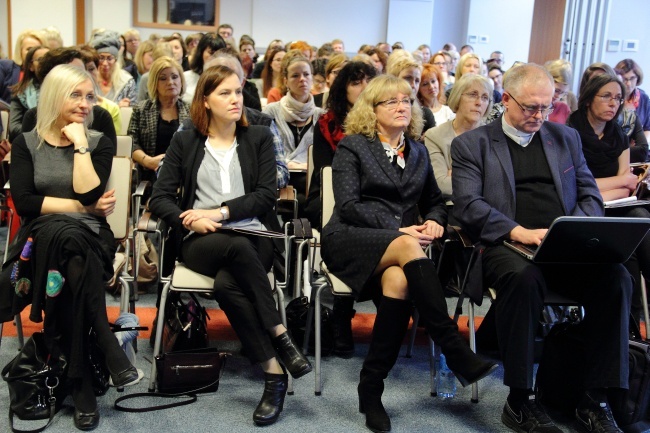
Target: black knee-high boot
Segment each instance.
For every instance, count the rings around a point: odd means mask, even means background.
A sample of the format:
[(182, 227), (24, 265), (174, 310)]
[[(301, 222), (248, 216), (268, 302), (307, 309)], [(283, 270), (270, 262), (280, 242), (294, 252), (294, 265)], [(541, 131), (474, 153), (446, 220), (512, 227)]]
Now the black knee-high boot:
[(463, 386), (470, 384), (477, 381), (488, 374), (496, 368), (497, 364), (482, 358), (472, 351), (459, 333), (457, 325), (449, 316), (447, 306), (434, 263), (427, 258), (413, 260), (404, 265), (403, 270), (407, 280), (409, 292), (420, 314), (420, 325), (424, 326), (434, 342), (440, 346), (450, 368), (456, 375)]
[(334, 333), (334, 340), (333, 353), (338, 356), (344, 358), (350, 358), (354, 353), (354, 344), (352, 332), (351, 320), (355, 313), (353, 307), (354, 299), (350, 297), (335, 296), (333, 303), (333, 317), (332, 317)]
[(387, 297), (383, 297), (376, 316), (369, 350), (362, 367), (358, 389), (360, 413), (366, 413), (366, 426), (374, 432), (388, 432), (391, 428), (390, 420), (381, 401), (384, 385), (383, 381), (396, 362), (402, 342), (406, 333), (412, 310), (412, 304), (410, 300), (401, 300)]

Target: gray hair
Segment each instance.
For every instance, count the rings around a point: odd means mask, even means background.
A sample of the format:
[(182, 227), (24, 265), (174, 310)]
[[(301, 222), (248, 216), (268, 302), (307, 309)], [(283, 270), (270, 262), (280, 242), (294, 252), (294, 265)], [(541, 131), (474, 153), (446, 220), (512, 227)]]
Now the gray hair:
[(534, 63), (529, 63), (514, 67), (509, 69), (504, 75), (503, 83), (504, 91), (514, 95), (519, 94), (522, 87), (526, 84), (533, 84), (541, 86), (545, 84), (554, 89), (554, 80), (550, 73), (542, 66)]

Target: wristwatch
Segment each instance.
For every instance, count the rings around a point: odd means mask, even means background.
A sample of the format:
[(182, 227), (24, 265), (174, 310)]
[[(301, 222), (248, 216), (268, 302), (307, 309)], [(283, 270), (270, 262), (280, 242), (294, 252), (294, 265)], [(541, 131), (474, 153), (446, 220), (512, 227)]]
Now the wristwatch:
[(75, 153), (84, 154), (88, 152), (88, 147), (81, 147), (77, 149), (75, 149), (73, 153)]
[(226, 221), (228, 219), (229, 215), (228, 210), (224, 207), (220, 207), (219, 210), (222, 216), (222, 221)]

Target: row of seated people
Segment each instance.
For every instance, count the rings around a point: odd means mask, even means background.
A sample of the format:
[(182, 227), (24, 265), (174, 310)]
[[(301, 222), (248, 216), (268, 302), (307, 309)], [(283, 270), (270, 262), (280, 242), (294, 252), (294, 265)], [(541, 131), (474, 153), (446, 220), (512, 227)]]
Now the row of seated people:
[[(379, 109), (379, 107), (383, 107), (388, 108), (388, 111), (392, 113), (403, 113), (404, 108), (408, 103), (409, 109), (411, 105), (410, 98), (406, 98), (407, 100), (403, 98), (393, 98), (394, 95), (390, 95), (391, 97), (387, 99), (382, 100), (378, 100), (374, 102), (375, 104), (381, 102), (381, 104), (377, 105), (373, 105), (373, 111)], [(360, 387), (360, 397), (362, 394), (371, 396), (365, 397), (367, 399), (375, 400), (376, 395), (377, 385), (377, 380), (378, 375), (373, 373), (374, 374), (365, 374), (369, 377), (374, 378), (367, 382), (371, 385), (365, 385)], [(405, 148), (392, 151), (393, 152), (392, 159), (395, 163), (399, 169), (395, 168), (394, 170), (398, 170), (398, 174), (400, 169), (405, 169), (405, 163), (408, 159), (408, 153), (411, 150), (406, 150), (407, 148), (405, 144), (404, 147)], [(417, 233), (421, 233), (422, 231), (426, 232), (424, 236), (420, 235), (411, 236), (416, 238), (422, 239), (422, 242), (426, 242), (431, 240), (431, 238), (435, 238), (438, 231), (437, 227), (433, 226), (430, 224), (425, 224), (426, 227)], [(303, 70), (302, 73), (299, 73), (296, 81), (299, 85), (296, 87), (298, 88), (297, 95), (301, 88), (304, 92), (304, 89), (310, 87), (305, 85), (305, 82), (310, 80), (311, 74), (309, 70)], [(477, 103), (482, 104), (489, 102), (490, 98), (490, 92), (485, 93), (487, 94), (477, 93), (476, 95), (472, 94), (468, 97), (470, 99)], [(395, 283), (391, 278), (393, 276), (392, 273), (397, 270), (393, 268), (397, 265), (391, 265), (386, 268), (382, 268), (380, 271), (391, 269), (391, 270), (386, 277), (386, 282), (389, 287), (399, 287), (399, 284)], [(394, 115), (390, 116), (386, 116), (386, 121), (395, 123), (400, 124), (398, 123), (402, 122), (402, 128), (404, 128), (403, 122), (408, 116), (409, 124), (410, 122), (410, 115), (406, 116), (402, 114), (400, 114), (397, 119)], [(221, 217), (217, 215), (213, 216), (211, 215), (212, 218), (203, 216), (197, 219), (198, 222), (204, 220), (209, 219), (216, 223), (217, 223), (221, 220), (219, 218), (223, 218), (229, 215), (229, 209), (224, 209), (225, 213), (221, 213)], [(309, 63), (302, 59), (298, 61), (295, 61), (293, 65), (297, 67), (299, 66), (308, 69), (309, 67)], [(387, 298), (399, 299), (399, 297), (404, 295), (403, 290), (405, 289), (396, 289), (396, 292), (389, 292), (394, 295)], [(467, 371), (463, 372), (460, 364), (458, 369), (457, 367), (460, 377), (472, 378), (472, 373)], [(541, 126), (541, 123), (537, 117), (537, 112), (541, 110), (537, 109), (533, 115), (536, 120), (533, 124)], [(419, 133), (420, 135), (416, 136), (417, 139), (421, 139), (421, 129), (418, 128), (413, 129)], [(376, 415), (378, 413), (378, 409), (375, 407), (369, 412)], [(548, 111), (548, 107), (550, 103), (542, 107), (541, 112)], [(376, 420), (374, 416), (370, 416), (369, 421), (372, 425)], [(614, 102), (618, 97), (610, 95), (610, 102)], [(440, 226), (444, 225), (444, 221), (440, 220), (441, 221), (437, 221), (439, 227)], [(276, 410), (273, 414), (274, 418), (273, 419), (277, 418), (277, 414), (280, 413)], [(364, 214), (367, 215), (367, 211), (358, 213), (362, 218)], [(411, 95), (414, 90), (410, 85), (411, 90), (408, 91), (408, 95)], [(199, 107), (203, 102), (204, 106), (208, 102), (204, 100), (205, 101), (199, 101)], [(350, 285), (358, 287), (359, 283), (357, 282)], [(372, 392), (366, 392), (364, 391), (366, 388), (371, 389)], [(274, 167), (277, 167), (277, 162), (277, 158), (274, 158), (275, 162)], [(481, 373), (486, 373), (489, 368), (485, 368)], [(380, 412), (380, 417), (385, 421), (383, 417), (386, 413), (381, 414)], [(398, 281), (401, 278), (398, 273), (396, 277)], [(383, 153), (387, 154), (389, 149), (385, 149)], [(242, 77), (238, 76), (239, 82), (241, 86), (241, 78)], [(377, 135), (370, 132), (368, 131), (368, 135)], [(526, 112), (524, 108), (520, 108), (522, 112)], [(418, 285), (414, 282), (412, 283), (413, 287)], [(446, 343), (442, 343), (443, 351)], [(234, 108), (233, 115), (238, 111)], [(352, 205), (353, 212), (358, 212), (354, 208)], [(382, 77), (382, 80), (388, 79), (388, 77)], [(277, 178), (277, 168), (274, 171)], [(486, 367), (485, 364), (478, 364), (482, 366), (482, 367)], [(337, 200), (337, 209), (339, 205), (339, 200)], [(194, 222), (190, 221), (190, 228), (193, 223)], [(375, 116), (378, 116), (379, 113), (375, 112)], [(525, 105), (527, 108), (533, 105)], [(239, 109), (239, 113), (241, 117), (241, 109)], [(411, 148), (410, 146), (411, 142), (409, 140), (409, 149)], [(511, 99), (516, 102), (513, 98), (508, 98), (505, 99)], [(296, 56), (297, 59), (300, 59), (300, 56)], [(160, 174), (165, 173), (164, 169)], [(383, 253), (388, 252), (387, 248)], [(203, 94), (204, 97), (207, 96), (204, 92)], [(361, 130), (359, 132), (363, 133), (365, 131)], [(410, 231), (413, 232), (408, 234), (414, 234), (413, 230)], [(382, 274), (383, 275), (387, 274), (384, 271)], [(504, 103), (507, 109), (509, 107)], [(380, 372), (379, 376), (384, 373)], [(174, 81), (170, 77), (170, 81)], [(617, 99), (620, 100), (623, 98), (622, 97)], [(370, 130), (375, 127), (373, 125)], [(399, 144), (395, 147), (399, 148)], [(203, 221), (203, 223), (207, 223), (207, 221)], [(336, 245), (339, 243), (335, 243), (332, 245)], [(324, 254), (326, 249), (324, 246)], [(512, 135), (517, 136), (517, 133)], [(410, 217), (412, 222), (410, 214), (408, 219), (409, 219)], [(211, 223), (207, 225), (214, 225)], [(397, 258), (398, 262), (401, 260)], [(193, 215), (192, 213), (187, 215)], [(420, 308), (426, 308), (425, 306)], [(453, 361), (452, 363), (452, 369), (453, 367)], [(198, 214), (201, 215), (200, 211)], [(379, 369), (383, 372), (384, 370)], [(433, 232), (435, 228), (435, 233)], [(400, 264), (405, 264), (404, 262)], [(404, 95), (404, 92), (401, 94)], [(433, 173), (433, 170), (430, 172)], [(428, 226), (434, 227), (432, 228)], [(384, 239), (384, 243), (386, 242)], [(403, 241), (403, 239), (400, 240)]]

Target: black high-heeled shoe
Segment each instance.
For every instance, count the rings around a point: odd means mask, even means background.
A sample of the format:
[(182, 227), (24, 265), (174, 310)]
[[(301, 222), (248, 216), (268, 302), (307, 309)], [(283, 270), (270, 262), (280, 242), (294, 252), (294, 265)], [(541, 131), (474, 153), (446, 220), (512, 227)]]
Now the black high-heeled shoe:
[(291, 337), (288, 332), (285, 332), (271, 340), (282, 363), (292, 376), (294, 378), (299, 378), (312, 371), (312, 366), (309, 361), (302, 353)]
[(87, 413), (82, 412), (75, 408), (74, 417), (74, 424), (77, 429), (84, 431), (88, 431), (93, 430), (98, 427), (99, 423), (100, 417), (98, 409), (95, 409), (95, 411)]
[(263, 426), (273, 424), (278, 418), (283, 409), (283, 405), (287, 390), (288, 378), (287, 374), (279, 374), (265, 373), (265, 386), (263, 395), (253, 414), (253, 419), (256, 425)]
[(391, 431), (391, 421), (382, 403), (381, 398), (383, 391), (383, 382), (369, 383), (363, 381), (358, 385), (359, 407), (359, 412), (366, 415), (366, 427), (375, 433), (383, 433)]

